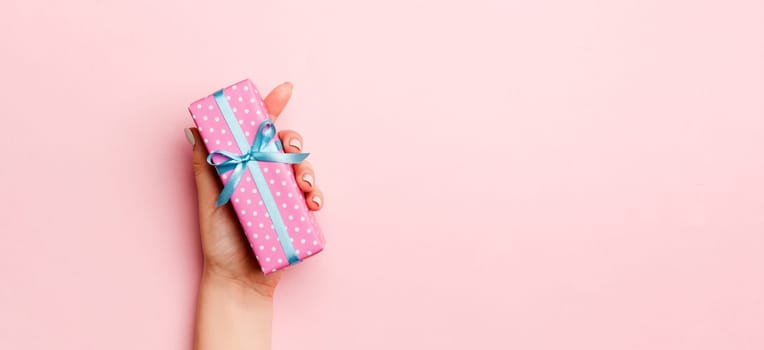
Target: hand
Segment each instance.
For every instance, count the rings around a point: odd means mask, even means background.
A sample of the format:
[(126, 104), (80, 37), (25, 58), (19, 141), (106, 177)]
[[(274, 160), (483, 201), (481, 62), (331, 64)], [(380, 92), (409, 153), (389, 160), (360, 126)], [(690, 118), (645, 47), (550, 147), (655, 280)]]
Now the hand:
[[(197, 188), (199, 220), (204, 261), (204, 274), (217, 278), (231, 280), (253, 290), (262, 296), (271, 298), (281, 276), (281, 271), (266, 275), (262, 273), (230, 203), (224, 206), (216, 208), (214, 203), (222, 188), (221, 183), (213, 167), (207, 164), (206, 159), (208, 153), (203, 142), (193, 142), (193, 166)], [(309, 163), (305, 161), (293, 166), (298, 185), (305, 193), (308, 208), (314, 211), (322, 208), (324, 197), (315, 184), (315, 174)], [(292, 90), (292, 83), (283, 83), (275, 88), (264, 100), (265, 106), (274, 122), (286, 105), (291, 96)], [(302, 138), (296, 131), (287, 130), (278, 132), (286, 153), (302, 152)], [(189, 141), (201, 140), (197, 128), (191, 128), (186, 131)]]

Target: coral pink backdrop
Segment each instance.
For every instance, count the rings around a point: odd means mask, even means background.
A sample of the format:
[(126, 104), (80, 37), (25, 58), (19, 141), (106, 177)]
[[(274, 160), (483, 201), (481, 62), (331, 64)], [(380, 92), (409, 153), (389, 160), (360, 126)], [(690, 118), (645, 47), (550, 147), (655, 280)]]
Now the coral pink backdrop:
[(0, 178), (0, 349), (186, 349), (190, 347), (200, 260), (188, 146), (182, 128), (192, 125), (185, 108), (189, 102), (217, 88), (250, 76), (264, 91), (287, 79), (295, 83), (295, 95), (279, 125), (302, 132), (328, 201), (320, 219), (329, 240), (326, 252), (288, 272), (276, 298), (274, 349), (764, 349), (764, 71), (764, 7), (760, 1), (563, 1), (354, 1), (6, 0), (0, 3), (0, 148), (4, 153)]

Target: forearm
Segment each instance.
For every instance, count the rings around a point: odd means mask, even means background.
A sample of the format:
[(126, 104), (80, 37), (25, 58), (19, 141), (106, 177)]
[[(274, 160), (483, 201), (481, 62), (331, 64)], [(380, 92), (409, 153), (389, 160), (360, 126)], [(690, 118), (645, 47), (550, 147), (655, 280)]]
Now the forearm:
[(200, 284), (195, 337), (195, 350), (235, 350), (239, 349), (256, 350), (270, 350), (272, 323), (272, 311), (273, 307), (272, 298), (263, 296), (244, 284), (234, 280), (214, 275), (205, 269)]

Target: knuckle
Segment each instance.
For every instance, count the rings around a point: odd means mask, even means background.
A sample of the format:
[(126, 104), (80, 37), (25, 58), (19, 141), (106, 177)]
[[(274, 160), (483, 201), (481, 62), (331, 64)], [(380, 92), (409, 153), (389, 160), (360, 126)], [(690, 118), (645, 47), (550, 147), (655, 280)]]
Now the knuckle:
[(194, 170), (194, 175), (197, 176), (201, 175), (204, 171), (205, 170), (204, 168), (207, 162), (203, 162), (199, 157), (194, 157), (192, 164), (193, 172)]

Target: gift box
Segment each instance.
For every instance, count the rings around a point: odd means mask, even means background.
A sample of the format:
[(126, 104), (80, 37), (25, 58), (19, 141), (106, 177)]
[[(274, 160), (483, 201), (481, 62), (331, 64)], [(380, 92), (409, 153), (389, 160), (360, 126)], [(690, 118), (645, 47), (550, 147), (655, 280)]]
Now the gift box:
[(220, 90), (191, 104), (189, 110), (209, 153), (208, 162), (215, 167), (224, 186), (216, 205), (224, 205), (230, 201), (237, 215), (242, 228), (264, 273), (271, 273), (315, 255), (323, 250), (325, 242), (314, 215), (307, 207), (304, 195), (297, 185), (293, 171), (293, 164), (301, 161), (308, 155), (284, 153), (275, 128), (269, 116), (260, 93), (252, 82), (247, 79)]

